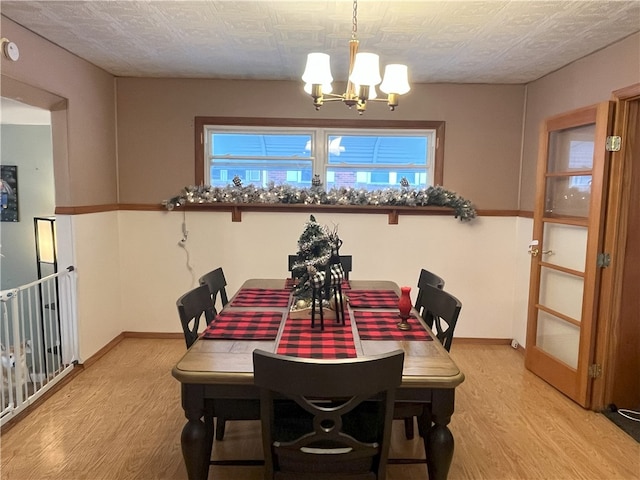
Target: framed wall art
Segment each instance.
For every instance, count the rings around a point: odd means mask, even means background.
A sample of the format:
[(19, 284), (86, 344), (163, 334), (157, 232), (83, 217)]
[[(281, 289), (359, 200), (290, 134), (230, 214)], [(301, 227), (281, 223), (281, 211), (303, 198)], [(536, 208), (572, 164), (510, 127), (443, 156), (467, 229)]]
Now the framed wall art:
[(0, 206), (1, 222), (19, 222), (18, 209), (18, 191), (17, 166), (13, 165), (1, 165), (0, 168), (1, 186), (0, 191)]

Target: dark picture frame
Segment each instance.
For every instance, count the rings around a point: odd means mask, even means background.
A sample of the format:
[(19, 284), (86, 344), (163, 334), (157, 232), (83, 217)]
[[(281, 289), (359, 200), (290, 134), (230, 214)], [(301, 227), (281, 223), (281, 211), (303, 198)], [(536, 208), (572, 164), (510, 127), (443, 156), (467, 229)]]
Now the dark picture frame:
[(17, 165), (1, 165), (0, 168), (1, 186), (0, 191), (0, 221), (5, 222), (19, 222), (18, 207), (18, 186)]

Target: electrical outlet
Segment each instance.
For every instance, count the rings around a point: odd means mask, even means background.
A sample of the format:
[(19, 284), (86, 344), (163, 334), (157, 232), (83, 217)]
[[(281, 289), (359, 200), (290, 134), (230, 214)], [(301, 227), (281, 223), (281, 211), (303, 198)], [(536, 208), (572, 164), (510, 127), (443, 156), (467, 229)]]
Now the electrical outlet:
[(513, 339), (511, 342), (511, 344), (512, 348), (517, 349), (518, 349), (519, 345), (520, 344), (516, 341), (518, 340)]

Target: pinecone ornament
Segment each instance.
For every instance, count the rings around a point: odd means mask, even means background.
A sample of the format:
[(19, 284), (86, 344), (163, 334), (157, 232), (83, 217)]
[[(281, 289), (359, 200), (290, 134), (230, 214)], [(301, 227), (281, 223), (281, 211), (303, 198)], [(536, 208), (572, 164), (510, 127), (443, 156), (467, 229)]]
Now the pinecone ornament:
[(239, 176), (235, 175), (232, 181), (233, 181), (234, 186), (239, 187), (243, 186), (242, 185), (242, 180)]
[(402, 177), (400, 181), (400, 185), (405, 188), (409, 187), (410, 185), (410, 184), (406, 177)]

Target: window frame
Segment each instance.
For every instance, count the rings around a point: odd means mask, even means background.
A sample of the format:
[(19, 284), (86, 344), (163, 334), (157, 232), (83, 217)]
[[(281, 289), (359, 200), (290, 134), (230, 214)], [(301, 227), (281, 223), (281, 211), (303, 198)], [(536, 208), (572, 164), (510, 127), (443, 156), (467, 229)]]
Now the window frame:
[[(413, 121), (391, 120), (367, 120), (290, 118), (231, 117), (194, 117), (195, 146), (195, 185), (204, 185), (206, 176), (205, 161), (205, 127), (214, 125), (225, 127), (290, 128), (302, 128), (332, 130), (348, 129), (365, 131), (386, 130), (435, 130), (435, 136), (433, 171), (433, 185), (443, 185), (444, 169), (444, 143), (445, 121)], [(318, 166), (317, 160), (313, 164), (314, 174)]]

